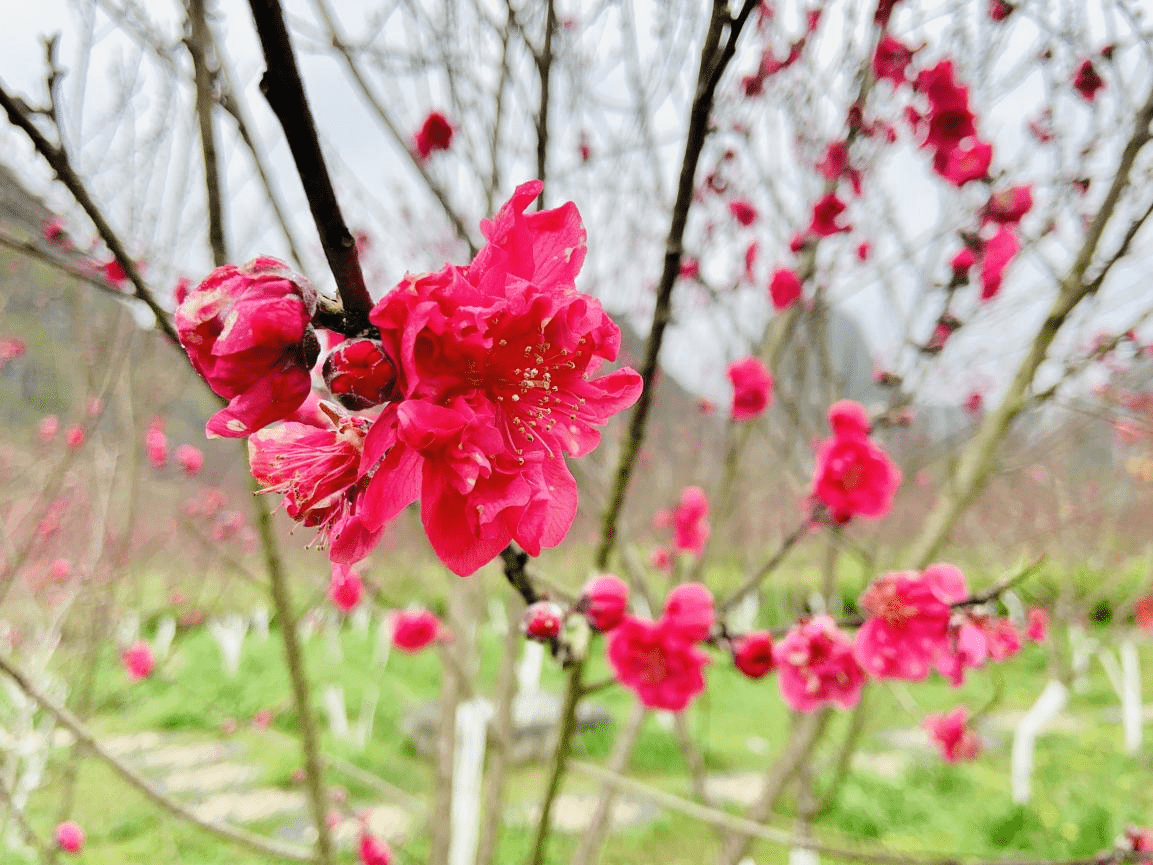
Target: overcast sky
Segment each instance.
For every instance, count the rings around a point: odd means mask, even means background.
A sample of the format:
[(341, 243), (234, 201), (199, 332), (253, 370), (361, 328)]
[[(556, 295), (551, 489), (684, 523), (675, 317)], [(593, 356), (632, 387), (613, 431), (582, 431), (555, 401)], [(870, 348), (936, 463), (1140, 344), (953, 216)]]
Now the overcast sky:
[[(393, 201), (414, 188), (410, 170), (386, 141), (336, 61), (304, 51), (302, 56), (305, 78), (322, 137), (336, 149), (333, 171), (352, 220), (386, 239), (379, 266), (383, 288), (400, 278), (405, 268), (427, 269), (460, 252), (446, 238), (446, 224), (431, 207), (411, 214)], [(664, 214), (621, 214), (621, 194), (604, 196), (568, 175), (564, 155), (553, 160), (565, 195), (578, 201), (590, 230), (590, 255), (583, 286), (600, 294), (611, 308), (644, 316), (647, 293), (659, 267)], [(1043, 314), (1053, 281), (1045, 259), (1061, 264), (1062, 248), (1059, 242), (1020, 257), (1002, 298), (970, 313), (986, 327), (961, 331), (954, 364), (940, 364), (939, 389), (959, 403), (970, 388), (1002, 382), (1022, 350), (1024, 337)], [(911, 252), (886, 243), (887, 226), (882, 221), (859, 225), (852, 244), (845, 243), (844, 277), (831, 287), (838, 306), (860, 320), (880, 362), (899, 363), (898, 347), (909, 322), (934, 314), (913, 304), (918, 294), (905, 280), (887, 293), (882, 283), (886, 260), (899, 261)], [(1043, 180), (1053, 167), (1037, 157), (1024, 123), (1043, 92), (1043, 73), (1030, 66), (1027, 76), (1011, 65), (1038, 39), (1038, 29), (1021, 13), (1010, 44), (995, 46), (1004, 56), (987, 58), (1005, 91), (981, 114), (981, 130), (998, 145), (996, 167), (1023, 181), (1037, 181), (1038, 210), (1068, 190), (1044, 188)], [(721, 311), (684, 315), (663, 358), (681, 379), (715, 396), (724, 392), (724, 365), (743, 349), (715, 336), (720, 329), (755, 334), (769, 313), (763, 289), (739, 293)], [(36, 96), (43, 92), (43, 34), (61, 31), (63, 64), (70, 67), (81, 37), (72, 5), (64, 0), (41, 0), (35, 3), (7, 2), (0, 34), (0, 78), (12, 89)], [(923, 168), (924, 159), (908, 144), (884, 165), (876, 179), (893, 201), (893, 215), (917, 241), (911, 254), (946, 262), (955, 236), (932, 236), (928, 231), (957, 200), (942, 196)], [(219, 0), (228, 48), (260, 133), (276, 155), (284, 146), (254, 87), (261, 67), (243, 0)], [(1147, 299), (1148, 243), (1140, 243), (1133, 263), (1118, 269), (1113, 279), (1117, 287), (1067, 340), (1087, 342), (1094, 328), (1121, 327)], [(225, 149), (236, 215), (229, 232), (246, 257), (278, 243), (240, 154)], [(667, 193), (677, 169), (685, 93), (668, 92), (666, 108), (657, 105), (655, 134), (667, 156), (654, 172)], [(761, 240), (761, 269), (786, 260), (785, 245), (819, 180), (797, 185), (794, 219), (778, 219)], [(867, 3), (848, 3), (855, 17), (840, 15), (841, 4), (832, 3), (815, 50), (833, 66)], [(941, 43), (955, 38), (953, 17), (933, 14), (931, 1), (916, 5), (930, 12), (896, 19), (897, 31), (910, 28), (930, 43), (925, 54), (935, 57)], [(126, 52), (103, 30), (100, 73), (92, 75), (88, 97), (94, 105), (113, 91), (110, 71), (122, 68)], [(1065, 122), (1100, 130), (1102, 138), (1117, 137), (1108, 90), (1104, 109), (1063, 102)], [(712, 246), (733, 252), (705, 259), (706, 273), (725, 281), (747, 240), (722, 228)], [(856, 276), (851, 267), (851, 250), (859, 239), (872, 242), (881, 275)], [(575, 94), (557, 98), (557, 129), (576, 129), (583, 106)], [(358, 32), (365, 11), (380, 5), (356, 0), (335, 2), (349, 32)], [(29, 165), (27, 146), (9, 130), (1, 131), (0, 141), (18, 170)], [(621, 230), (647, 232), (646, 244), (630, 251), (632, 260), (620, 262), (621, 246), (609, 244)], [(296, 214), (306, 214), (295, 178), (285, 169), (279, 185)], [(594, 84), (610, 92), (627, 78), (626, 72), (608, 61)], [(312, 17), (307, 0), (287, 3), (295, 27), (309, 33)], [(690, 225), (689, 244), (702, 248), (711, 217), (701, 212)], [(594, 63), (601, 60), (603, 32), (573, 44)], [(200, 241), (181, 258), (188, 272), (207, 267), (207, 253)], [(1148, 74), (1133, 73), (1126, 102), (1139, 102), (1148, 83)], [(647, 3), (638, 3), (638, 40), (652, 35), (659, 23), (646, 19)], [(439, 170), (450, 188), (467, 186), (466, 167)], [(425, 225), (405, 225), (404, 243), (389, 245), (399, 213)], [(976, 14), (967, 19), (977, 41), (997, 36)], [(1102, 42), (1114, 23), (1088, 15), (1080, 24), (1100, 33)], [(424, 94), (401, 94), (412, 104), (437, 103), (435, 86)], [(148, 13), (174, 15), (175, 3), (148, 1)], [(974, 101), (984, 104), (989, 81), (973, 81)], [(784, 30), (794, 25), (796, 3), (785, 2)], [(771, 154), (758, 170), (790, 170)], [(1096, 157), (1105, 165), (1115, 161), (1115, 151), (1105, 145)], [(298, 237), (311, 237), (307, 217), (297, 219)], [(474, 222), (483, 212), (471, 202), (461, 206)], [(746, 73), (755, 55), (737, 59), (738, 74)], [(103, 132), (93, 122), (84, 129), (98, 139)], [(614, 259), (597, 258), (597, 249), (613, 250)], [(753, 104), (748, 120), (756, 123), (761, 109)], [(1076, 19), (1078, 3), (1067, 0), (1071, 18)], [(55, 189), (50, 199), (61, 204), (65, 198)], [(1150, 10), (1153, 0), (1129, 5)], [(973, 9), (984, 9), (985, 0), (973, 0)], [(320, 265), (312, 242), (312, 264)]]

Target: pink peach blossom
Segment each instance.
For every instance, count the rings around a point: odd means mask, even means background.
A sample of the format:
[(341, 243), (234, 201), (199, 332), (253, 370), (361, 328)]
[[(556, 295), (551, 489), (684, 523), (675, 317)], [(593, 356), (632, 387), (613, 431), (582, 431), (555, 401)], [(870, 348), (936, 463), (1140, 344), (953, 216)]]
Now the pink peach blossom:
[(751, 420), (759, 416), (772, 403), (773, 377), (762, 361), (756, 357), (749, 357), (728, 366), (728, 377), (733, 386), (733, 398), (731, 408), (732, 419), (739, 421)]
[(795, 711), (809, 713), (831, 703), (850, 709), (858, 703), (866, 675), (855, 658), (851, 639), (826, 615), (820, 615), (797, 624), (775, 647), (774, 656), (778, 671), (778, 685), (783, 699)]

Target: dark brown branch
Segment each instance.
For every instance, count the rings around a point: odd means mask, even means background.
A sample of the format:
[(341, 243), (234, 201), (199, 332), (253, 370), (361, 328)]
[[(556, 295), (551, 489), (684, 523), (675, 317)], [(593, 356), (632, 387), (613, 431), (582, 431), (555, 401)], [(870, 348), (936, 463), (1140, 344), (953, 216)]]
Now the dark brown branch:
[[(603, 518), (601, 538), (595, 557), (595, 566), (599, 571), (606, 568), (616, 541), (619, 518), (643, 438), (652, 404), (659, 355), (665, 331), (671, 319), (671, 300), (683, 253), (683, 239), (692, 202), (696, 171), (708, 132), (708, 124), (717, 85), (734, 52), (739, 33), (757, 1), (746, 0), (737, 19), (730, 19), (726, 0), (714, 0), (709, 27), (703, 45), (697, 83), (691, 109), (677, 194), (665, 247), (663, 269), (656, 291), (655, 305), (641, 370), (643, 389), (631, 416), (623, 444), (613, 489)], [(727, 27), (729, 36), (722, 46), (722, 36)]]
[(279, 0), (248, 0), (267, 66), (261, 81), (261, 90), (283, 129), (306, 194), (322, 245), (341, 298), (346, 319), (345, 331), (350, 335), (366, 332), (371, 328), (367, 318), (372, 304), (360, 265), (355, 242), (343, 218), (320, 146), (316, 128), (307, 101)]

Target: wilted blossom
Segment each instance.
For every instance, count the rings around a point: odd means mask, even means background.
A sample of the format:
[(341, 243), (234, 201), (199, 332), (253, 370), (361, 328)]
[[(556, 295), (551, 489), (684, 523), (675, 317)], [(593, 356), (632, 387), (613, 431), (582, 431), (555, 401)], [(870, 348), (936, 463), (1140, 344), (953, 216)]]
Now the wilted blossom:
[(675, 545), (677, 550), (699, 556), (702, 553), (710, 533), (710, 526), (708, 522), (708, 502), (706, 494), (700, 487), (690, 486), (683, 490), (680, 502), (673, 512), (673, 524), (675, 532)]
[(393, 644), (402, 651), (413, 653), (422, 650), (443, 636), (442, 626), (438, 618), (430, 611), (421, 609), (413, 609), (396, 612), (393, 622)]
[(862, 595), (859, 604), (867, 618), (856, 634), (855, 651), (858, 662), (874, 677), (918, 681), (926, 678), (936, 657), (947, 651), (952, 604), (965, 598), (967, 591), (963, 574), (951, 564), (930, 565), (921, 573), (908, 571), (888, 573), (874, 581)]
[(186, 475), (190, 477), (196, 476), (200, 471), (203, 466), (204, 459), (203, 454), (200, 450), (191, 445), (183, 444), (177, 447), (175, 451), (175, 457), (177, 462)]
[(758, 679), (775, 669), (773, 638), (769, 631), (754, 631), (733, 639), (731, 645), (734, 664), (739, 671), (751, 678)]
[(328, 594), (330, 599), (337, 608), (346, 613), (350, 612), (358, 606), (363, 596), (364, 588), (363, 581), (359, 575), (346, 565), (336, 564), (332, 569)]
[(650, 708), (681, 712), (705, 687), (703, 671), (711, 659), (664, 616), (656, 622), (627, 616), (608, 638), (605, 651), (618, 681), (636, 692), (642, 703)]
[(731, 406), (731, 415), (734, 420), (740, 421), (751, 420), (757, 417), (772, 403), (773, 376), (758, 357), (749, 357), (728, 366), (728, 377), (733, 386), (733, 398)]
[(614, 574), (603, 574), (592, 579), (586, 584), (577, 605), (577, 610), (583, 613), (591, 626), (602, 632), (610, 631), (620, 624), (627, 610), (629, 592), (627, 584)]
[(428, 114), (414, 137), (414, 149), (417, 155), (422, 161), (428, 159), (434, 151), (446, 151), (450, 149), (454, 131), (453, 127), (442, 113), (434, 111)]
[(55, 831), (55, 838), (57, 846), (65, 852), (72, 854), (78, 853), (83, 849), (85, 838), (83, 830), (74, 821), (67, 821), (59, 824)]
[(367, 436), (359, 475), (368, 482), (357, 518), (366, 533), (375, 532), (410, 501), (420, 498), (422, 522), (435, 552), (450, 569), (463, 576), (472, 573), (514, 540), (532, 556), (561, 542), (576, 515), (577, 488), (563, 457), (585, 455), (599, 444), (598, 426), (635, 401), (641, 390), (641, 376), (627, 368), (594, 378), (602, 363), (616, 358), (621, 332), (595, 300), (577, 291), (573, 283), (585, 256), (585, 235), (577, 209), (571, 202), (553, 210), (524, 212), (543, 187), (535, 181), (523, 184), (492, 220), (481, 222), (487, 242), (469, 267), (447, 266), (438, 273), (408, 277), (374, 307), (369, 318), (380, 330), (383, 347), (396, 366), (398, 401), (386, 405)]
[(138, 641), (121, 653), (121, 659), (130, 679), (139, 680), (149, 677), (154, 669), (155, 662), (151, 647), (147, 642)]
[(966, 706), (959, 706), (947, 714), (928, 714), (924, 719), (924, 727), (941, 750), (943, 758), (950, 763), (975, 759), (981, 751), (981, 741), (974, 731), (967, 727), (968, 713)]
[(320, 349), (310, 322), (319, 300), (315, 289), (307, 280), (274, 258), (258, 258), (240, 267), (229, 265), (219, 267), (185, 297), (176, 310), (173, 322), (193, 366), (216, 394), (229, 400), (229, 405), (215, 413), (206, 426), (207, 436), (242, 437), (289, 415), (305, 400), (311, 388), (310, 370)]
[(886, 452), (869, 438), (869, 420), (862, 406), (852, 401), (841, 401), (830, 407), (828, 417), (834, 435), (820, 444), (817, 454), (812, 487), (812, 497), (828, 507), (835, 522), (844, 522), (855, 516), (874, 518), (884, 516), (891, 508), (894, 496), (901, 481), (901, 472), (892, 462)]
[(826, 615), (820, 615), (797, 624), (775, 647), (774, 654), (778, 671), (778, 685), (784, 701), (795, 711), (809, 713), (831, 703), (850, 709), (858, 703), (866, 675), (855, 658), (851, 638), (836, 626), (832, 618)]
[(800, 298), (802, 291), (801, 281), (793, 270), (786, 268), (778, 268), (773, 274), (769, 288), (770, 297), (774, 308), (778, 311), (788, 308)]
[(1095, 101), (1098, 91), (1104, 87), (1105, 83), (1098, 73), (1095, 67), (1090, 59), (1085, 59), (1078, 67), (1073, 80), (1074, 87), (1084, 99), (1091, 102)]
[(988, 660), (1003, 661), (1017, 653), (1021, 647), (1020, 636), (1012, 622), (1007, 619), (999, 619), (979, 613), (970, 613), (952, 621), (945, 651), (936, 659), (935, 665), (939, 673), (946, 677), (955, 688), (964, 682), (966, 670), (981, 668)]
[(1005, 0), (989, 0), (988, 11), (989, 16), (993, 21), (998, 22), (1004, 21), (1011, 15), (1015, 8), (1013, 5)]

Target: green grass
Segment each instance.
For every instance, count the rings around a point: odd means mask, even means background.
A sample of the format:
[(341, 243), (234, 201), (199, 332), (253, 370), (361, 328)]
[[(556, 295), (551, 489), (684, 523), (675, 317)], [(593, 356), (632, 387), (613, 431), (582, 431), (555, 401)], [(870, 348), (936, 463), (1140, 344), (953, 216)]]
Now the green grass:
[[(1052, 732), (1039, 739), (1032, 803), (1015, 807), (1009, 794), (1009, 732), (996, 730), (986, 752), (976, 762), (950, 766), (929, 750), (910, 751), (907, 768), (895, 778), (852, 770), (817, 823), (817, 835), (836, 844), (989, 858), (1010, 856), (1056, 858), (1086, 855), (1108, 846), (1127, 824), (1151, 824), (1151, 746), (1135, 757), (1123, 753), (1120, 723), (1106, 714), (1118, 704), (1098, 664), (1093, 666), (1087, 691), (1073, 695), (1069, 712), (1083, 724), (1076, 732)], [(293, 739), (249, 728), (257, 711), (274, 710), (273, 729), (291, 735), (296, 727), (276, 628), (265, 643), (250, 635), (237, 678), (222, 675), (216, 645), (203, 627), (180, 633), (171, 656), (147, 682), (127, 684), (111, 648), (105, 651), (97, 674), (95, 727), (103, 735), (155, 729), (196, 739), (223, 738), (222, 725), (232, 718), (247, 761), (260, 765), (264, 784), (290, 788), (301, 760)], [(430, 791), (431, 771), (396, 728), (411, 704), (437, 698), (441, 670), (435, 653), (392, 654), (385, 667), (372, 665), (375, 624), (366, 637), (345, 627), (341, 634), (342, 660), (334, 661), (320, 632), (305, 647), (319, 714), (321, 685), (341, 683), (353, 718), (369, 688), (379, 692), (375, 734), (363, 753), (325, 737), (323, 747), (422, 799)], [(90, 758), (81, 765), (75, 808), (70, 813), (89, 833), (82, 865), (158, 862), (247, 865), (268, 860), (202, 834), (159, 812)], [(688, 710), (688, 722), (709, 771), (764, 773), (784, 748), (791, 722), (772, 678), (752, 683), (714, 654), (707, 692)], [(993, 712), (1027, 709), (1043, 687), (1051, 661), (1047, 649), (1029, 645), (1009, 663), (973, 673), (964, 687), (955, 691), (939, 680), (913, 685), (880, 685), (872, 689), (861, 750), (867, 754), (893, 750), (884, 733), (918, 727), (923, 714), (963, 703), (976, 710), (1001, 692)], [(601, 860), (605, 863), (661, 862), (676, 865), (711, 861), (720, 845), (713, 828), (663, 811), (652, 823), (616, 834)], [(649, 717), (639, 737), (627, 774), (678, 795), (690, 796), (683, 755), (675, 734)], [(510, 780), (509, 801), (514, 814), (538, 800), (546, 776), (542, 766), (517, 768)], [(827, 790), (838, 747), (848, 728), (848, 714), (836, 714), (816, 761), (815, 789)], [(46, 833), (59, 814), (59, 765), (33, 801), (32, 820)], [(497, 862), (523, 862), (531, 840), (531, 828), (509, 819)], [(603, 762), (612, 748), (616, 729), (600, 729), (579, 737), (575, 756)], [(491, 690), (501, 653), (498, 637), (482, 639), (477, 689)], [(621, 723), (632, 707), (632, 693), (611, 687), (593, 697)], [(368, 787), (331, 769), (330, 783), (344, 787), (357, 805), (379, 800)], [(399, 851), (401, 863), (423, 862), (427, 843), (418, 831)], [(1153, 694), (1153, 643), (1140, 646), (1146, 697)], [(548, 861), (566, 863), (578, 839), (557, 835)], [(574, 771), (565, 781), (566, 791), (597, 791), (597, 782)], [(786, 856), (780, 849), (757, 843), (751, 854), (757, 862), (779, 862)], [(791, 830), (795, 802), (787, 797), (772, 825)], [(609, 673), (597, 645), (587, 677), (593, 682)], [(560, 692), (562, 674), (546, 663), (543, 687)]]

